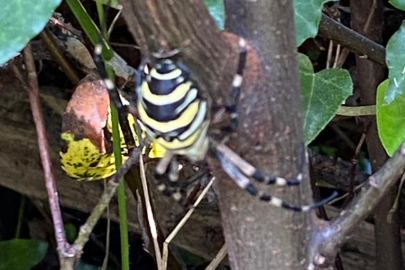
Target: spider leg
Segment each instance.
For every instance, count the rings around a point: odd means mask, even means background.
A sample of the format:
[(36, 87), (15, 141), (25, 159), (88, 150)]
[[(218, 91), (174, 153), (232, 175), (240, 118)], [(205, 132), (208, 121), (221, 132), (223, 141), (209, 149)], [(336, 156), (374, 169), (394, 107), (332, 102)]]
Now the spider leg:
[(170, 196), (181, 204), (183, 204), (185, 200), (185, 190), (179, 185), (178, 181), (178, 161), (176, 156), (168, 150), (165, 155), (159, 162), (155, 170), (155, 174), (154, 179), (155, 179), (158, 190), (162, 192), (166, 196)]
[(173, 199), (180, 203), (182, 205), (186, 204), (186, 192), (184, 187), (180, 185), (178, 181), (179, 177), (179, 164), (177, 156), (175, 156), (172, 160), (169, 166), (168, 177), (168, 181), (167, 181), (169, 189), (172, 194), (170, 195), (174, 198)]
[(225, 107), (226, 111), (230, 114), (230, 118), (231, 122), (230, 126), (225, 128), (226, 131), (231, 132), (236, 131), (238, 124), (238, 104), (240, 95), (240, 91), (243, 80), (243, 72), (245, 67), (247, 50), (246, 47), (246, 41), (240, 36), (239, 43), (239, 60), (237, 70), (233, 77), (232, 86), (233, 104)]
[(325, 204), (337, 196), (337, 191), (327, 198), (313, 204), (305, 205), (295, 205), (287, 203), (280, 199), (269, 194), (264, 193), (257, 188), (254, 184), (250, 182), (247, 176), (227, 158), (224, 154), (217, 150), (216, 156), (220, 162), (224, 170), (234, 181), (239, 187), (244, 189), (254, 196), (259, 198), (260, 200), (265, 201), (275, 206), (280, 207), (297, 212), (306, 212), (312, 209), (317, 208)]
[(108, 74), (105, 67), (101, 56), (102, 50), (102, 39), (100, 36), (100, 43), (95, 46), (93, 56), (94, 62), (100, 75), (103, 80), (106, 87), (108, 91), (110, 99), (114, 104), (118, 112), (119, 117), (119, 121), (124, 137), (125, 142), (130, 150), (131, 149), (136, 146), (135, 141), (131, 133), (130, 125), (127, 117), (128, 113), (128, 106), (123, 104), (123, 100), (121, 98), (117, 88), (114, 82), (109, 79)]
[(109, 78), (101, 56), (102, 51), (102, 47), (101, 43), (95, 46), (93, 56), (94, 62), (100, 75), (104, 82), (108, 90), (110, 97), (119, 112), (120, 111), (125, 110), (125, 106), (124, 106), (120, 97), (119, 96), (118, 90), (115, 85)]
[(303, 145), (302, 156), (299, 168), (299, 173), (294, 177), (287, 179), (281, 177), (271, 176), (266, 176), (260, 171), (238, 155), (224, 144), (222, 143), (216, 143), (211, 140), (215, 148), (214, 152), (219, 152), (224, 156), (247, 177), (251, 177), (255, 180), (262, 183), (269, 185), (275, 185), (286, 186), (284, 185), (290, 186), (299, 185), (302, 179), (306, 158), (307, 160), (307, 153), (305, 145)]

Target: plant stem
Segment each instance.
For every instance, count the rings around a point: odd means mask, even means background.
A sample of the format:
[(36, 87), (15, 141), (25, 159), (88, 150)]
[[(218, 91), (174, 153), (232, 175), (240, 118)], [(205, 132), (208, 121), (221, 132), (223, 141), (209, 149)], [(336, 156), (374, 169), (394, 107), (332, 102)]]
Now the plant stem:
[[(83, 6), (80, 1), (76, 0), (66, 0), (67, 3), (82, 27), (88, 37), (93, 45), (99, 44), (101, 35), (100, 36), (100, 31)], [(104, 39), (103, 42), (102, 58), (105, 60), (110, 60), (113, 56), (113, 51)]]
[(24, 212), (25, 208), (26, 196), (24, 195), (21, 196), (19, 211), (18, 221), (16, 231), (15, 237), (17, 240), (20, 236), (21, 229), (23, 221)]
[[(127, 217), (126, 202), (125, 189), (125, 185), (124, 178), (120, 178), (120, 183), (118, 187), (118, 199), (120, 222), (121, 250), (122, 266), (122, 270), (129, 270), (129, 245), (128, 236)], [(115, 163), (117, 168), (121, 167), (122, 162), (121, 149), (121, 140), (120, 136), (119, 127), (118, 112), (112, 102), (111, 104), (111, 116), (112, 120), (113, 140)]]

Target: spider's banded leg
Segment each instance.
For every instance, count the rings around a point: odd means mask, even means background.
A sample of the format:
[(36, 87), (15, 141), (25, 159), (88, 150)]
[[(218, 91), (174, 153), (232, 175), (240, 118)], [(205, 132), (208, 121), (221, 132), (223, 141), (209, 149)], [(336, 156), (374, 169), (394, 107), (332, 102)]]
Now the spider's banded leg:
[(321, 201), (308, 205), (295, 205), (287, 203), (280, 199), (271, 195), (262, 192), (252, 183), (248, 179), (239, 168), (238, 168), (222, 153), (218, 151), (216, 155), (222, 166), (224, 170), (234, 181), (239, 187), (244, 189), (254, 196), (259, 198), (260, 200), (265, 201), (275, 206), (298, 212), (305, 212), (319, 207), (325, 204), (337, 196), (337, 192), (335, 192), (329, 197)]
[(157, 188), (161, 192), (166, 196), (171, 196), (175, 200), (180, 203), (184, 203), (185, 196), (183, 196), (185, 192), (179, 185), (177, 181), (178, 179), (178, 163), (177, 158), (174, 154), (169, 151), (167, 151), (165, 155), (159, 162), (155, 170), (155, 174), (154, 179), (155, 179)]
[(102, 50), (102, 46), (101, 44), (97, 44), (94, 48), (94, 54), (93, 56), (96, 67), (108, 90), (110, 97), (110, 98), (114, 103), (118, 111), (122, 111), (125, 108), (119, 96), (118, 90), (115, 85), (109, 78), (101, 56)]
[(144, 69), (147, 68), (147, 64), (148, 62), (146, 58), (143, 58), (137, 70), (136, 77), (136, 89), (141, 86), (142, 83), (144, 79), (143, 73), (144, 75), (144, 73), (148, 74), (149, 73), (148, 69)]
[(226, 128), (227, 131), (232, 132), (236, 130), (238, 125), (238, 104), (240, 95), (240, 91), (243, 80), (243, 72), (245, 67), (247, 50), (246, 47), (246, 41), (240, 36), (239, 43), (239, 60), (237, 70), (233, 78), (232, 85), (233, 104), (225, 107), (226, 111), (230, 114), (231, 122), (230, 126)]
[(172, 152), (168, 151), (167, 151), (163, 157), (158, 163), (155, 169), (155, 173), (154, 178), (155, 178), (157, 187), (159, 191), (164, 192), (166, 188), (166, 186), (164, 182), (163, 183), (164, 175), (165, 175), (167, 171), (171, 161), (174, 156)]
[(215, 145), (214, 142), (214, 151), (221, 154), (227, 158), (229, 162), (246, 176), (251, 177), (255, 180), (262, 183), (269, 185), (275, 185), (286, 186), (284, 185), (290, 186), (299, 185), (302, 179), (303, 175), (304, 167), (306, 163), (306, 148), (304, 144), (302, 154), (300, 165), (299, 168), (299, 173), (294, 177), (287, 179), (280, 177), (270, 176), (266, 176), (256, 168), (250, 164), (236, 153), (229, 148), (224, 144), (220, 143)]
[[(114, 104), (118, 111), (119, 117), (119, 121), (124, 137), (125, 142), (129, 148), (135, 147), (135, 142), (131, 132), (130, 125), (128, 121), (128, 111), (127, 106), (124, 106), (115, 83), (111, 81), (108, 77), (108, 75), (101, 56), (102, 51), (102, 47), (101, 43), (95, 46), (93, 58), (98, 71), (106, 86), (109, 94), (110, 99)], [(101, 42), (103, 40), (100, 38)]]
[(170, 182), (174, 183), (178, 183), (177, 182), (179, 178), (179, 163), (177, 159), (177, 156), (175, 156), (172, 160), (169, 167), (169, 178)]
[(166, 177), (166, 179), (171, 195), (179, 204), (184, 205), (186, 202), (186, 193), (185, 188), (182, 187), (178, 181), (179, 179), (179, 165), (178, 158), (176, 155), (172, 160), (169, 166), (168, 177), (168, 182)]
[[(144, 74), (144, 70), (148, 75), (148, 71), (147, 66), (148, 62), (146, 58), (142, 58), (141, 62), (138, 68), (135, 72), (135, 87), (132, 87), (131, 91), (130, 91), (128, 96), (129, 100), (130, 101), (128, 107), (127, 105), (128, 111), (128, 112), (132, 114), (133, 116), (139, 120), (137, 105), (136, 105), (138, 101), (138, 90), (145, 78)], [(137, 126), (139, 125), (134, 125)]]
[(302, 180), (305, 167), (306, 163), (307, 165), (308, 155), (307, 149), (304, 142), (302, 145), (301, 156), (299, 160), (298, 174), (295, 176), (291, 178), (286, 179), (281, 177), (269, 176), (264, 175), (263, 173), (256, 168), (254, 169), (256, 170), (252, 176), (253, 179), (259, 182), (264, 183), (269, 185), (274, 184), (283, 186), (284, 185), (298, 185), (300, 184)]

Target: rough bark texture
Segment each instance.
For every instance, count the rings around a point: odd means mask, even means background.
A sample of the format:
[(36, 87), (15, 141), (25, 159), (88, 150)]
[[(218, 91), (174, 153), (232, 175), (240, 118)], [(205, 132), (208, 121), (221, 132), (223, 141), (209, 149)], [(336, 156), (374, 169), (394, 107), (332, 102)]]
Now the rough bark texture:
[[(375, 225), (376, 247), (377, 258), (376, 269), (380, 269), (384, 268), (397, 270), (402, 269), (402, 258), (400, 242), (400, 228), (398, 222), (398, 211), (395, 212), (391, 221), (387, 221), (387, 216), (394, 203), (398, 189), (395, 185), (394, 187), (375, 210)], [(351, 1), (351, 7), (352, 13), (351, 22), (352, 28), (357, 32), (365, 36), (378, 43), (382, 42), (382, 33), (384, 21), (383, 12), (383, 0), (366, 0), (364, 1)], [(384, 69), (379, 65), (366, 59), (356, 56), (356, 72), (355, 85), (360, 93), (361, 105), (372, 105), (376, 103), (376, 93), (377, 87), (384, 77)], [(362, 118), (366, 130), (368, 128), (366, 142), (370, 160), (372, 165), (373, 171), (377, 171), (387, 159), (386, 153), (379, 139), (375, 116)]]
[[(246, 76), (242, 90), (239, 110), (240, 116), (240, 125), (237, 134), (232, 135), (228, 145), (234, 148), (242, 157), (265, 172), (291, 178), (296, 174), (301, 155), (302, 137), (301, 106), (293, 18), (292, 1), (274, 1), (261, 0), (257, 1), (226, 1), (226, 14), (233, 14), (227, 17), (226, 27), (237, 31), (248, 40), (259, 54), (262, 62), (261, 85), (252, 85), (248, 76)], [(214, 173), (218, 179), (217, 188), (219, 195), (221, 213), (232, 269), (303, 269), (306, 265), (306, 250), (311, 229), (310, 214), (297, 214), (273, 207), (262, 202), (239, 189), (223, 172), (220, 167), (216, 167)], [(299, 188), (276, 188), (260, 187), (266, 191), (291, 203), (300, 204), (310, 203), (308, 182), (304, 181), (303, 186)]]
[[(29, 105), (25, 91), (19, 89), (18, 83), (8, 73), (0, 72), (0, 89), (7, 89), (0, 96), (0, 185), (10, 188), (33, 199), (39, 199), (46, 202), (47, 198), (35, 135), (35, 128), (33, 124)], [(50, 96), (42, 97), (52, 150), (57, 183), (62, 206), (79, 210), (85, 212), (90, 212), (99, 199), (103, 189), (103, 184), (99, 181), (80, 183), (69, 178), (61, 171), (57, 154), (59, 150), (60, 114), (66, 105), (66, 101)], [(182, 247), (209, 260), (212, 259), (223, 243), (222, 231), (218, 209), (215, 203), (203, 202), (186, 225), (175, 238), (173, 243)], [(374, 230), (373, 224), (366, 222), (362, 222), (353, 234), (353, 238), (341, 248), (341, 254), (345, 270), (369, 270), (376, 264)], [(314, 156), (313, 160), (315, 177), (326, 178), (335, 184), (334, 177), (348, 179), (350, 164), (339, 164), (329, 158)], [(157, 217), (162, 229), (167, 233), (178, 218), (178, 211), (172, 208), (173, 203), (159, 193), (155, 187), (151, 186)], [(133, 200), (129, 200), (128, 206), (130, 225), (130, 230), (140, 233), (144, 230), (138, 223), (136, 210), (137, 206)], [(118, 222), (117, 203), (112, 201), (112, 219)], [(339, 210), (327, 208), (328, 216), (333, 217), (339, 215)], [(54, 88), (48, 91), (54, 94), (62, 92), (62, 90)], [(348, 189), (349, 183), (342, 182), (340, 186)], [(363, 181), (367, 178), (363, 175), (358, 175), (359, 181)], [(47, 92), (47, 88), (42, 88), (41, 93)], [(403, 204), (400, 209), (405, 209)], [(401, 245), (405, 244), (403, 239)]]

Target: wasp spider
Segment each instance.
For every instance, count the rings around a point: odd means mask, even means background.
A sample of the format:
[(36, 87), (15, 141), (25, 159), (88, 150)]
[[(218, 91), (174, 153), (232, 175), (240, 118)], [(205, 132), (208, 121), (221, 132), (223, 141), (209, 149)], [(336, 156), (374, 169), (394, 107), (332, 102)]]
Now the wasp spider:
[[(304, 146), (299, 175), (288, 180), (287, 178), (266, 176), (239, 156), (224, 144), (217, 142), (207, 135), (210, 122), (209, 104), (195, 81), (191, 78), (189, 70), (171, 57), (155, 59), (156, 64), (149, 68), (145, 60), (138, 70), (136, 93), (133, 102), (136, 108), (138, 122), (150, 138), (165, 148), (166, 152), (165, 156), (161, 159), (156, 168), (156, 176), (159, 190), (179, 201), (183, 199), (182, 190), (177, 182), (178, 178), (178, 156), (186, 156), (191, 162), (203, 161), (209, 150), (218, 159), (226, 173), (233, 179), (236, 184), (254, 196), (273, 205), (300, 212), (310, 210), (326, 203), (330, 198), (311, 205), (294, 205), (286, 203), (280, 199), (261, 192), (248, 178), (270, 185), (277, 185), (288, 186), (301, 184), (306, 156), (306, 150)], [(231, 119), (230, 130), (235, 130), (238, 121), (237, 104), (242, 83), (247, 54), (246, 41), (240, 37), (239, 44), (239, 63), (232, 84), (232, 92), (235, 104), (226, 107)], [(111, 90), (115, 90), (115, 85), (106, 78), (106, 85)], [(96, 54), (102, 53), (99, 46), (96, 50)], [(168, 175), (169, 181), (165, 180)]]

